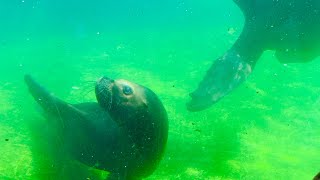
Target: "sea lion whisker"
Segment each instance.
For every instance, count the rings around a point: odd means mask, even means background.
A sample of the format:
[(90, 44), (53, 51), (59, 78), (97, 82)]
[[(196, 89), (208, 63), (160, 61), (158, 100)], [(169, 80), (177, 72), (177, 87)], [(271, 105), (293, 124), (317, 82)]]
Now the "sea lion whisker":
[(110, 110), (112, 105), (113, 99), (111, 94), (110, 92), (108, 99), (109, 99), (108, 108), (107, 106), (108, 110)]
[(65, 123), (61, 115), (60, 109), (59, 109), (57, 104), (55, 102), (54, 104), (55, 108), (57, 113), (58, 113), (59, 118), (62, 128), (65, 128)]
[(85, 97), (90, 93), (94, 92), (94, 90), (92, 89), (90, 89), (88, 90), (85, 92), (80, 94)]
[(85, 80), (87, 81), (83, 81), (81, 82), (88, 83), (96, 83), (96, 81), (90, 80)]
[(104, 93), (105, 90), (103, 89), (99, 90), (98, 93), (99, 95), (103, 93)]
[(95, 83), (96, 82), (82, 82), (81, 85), (83, 88), (90, 87), (90, 88), (94, 87)]

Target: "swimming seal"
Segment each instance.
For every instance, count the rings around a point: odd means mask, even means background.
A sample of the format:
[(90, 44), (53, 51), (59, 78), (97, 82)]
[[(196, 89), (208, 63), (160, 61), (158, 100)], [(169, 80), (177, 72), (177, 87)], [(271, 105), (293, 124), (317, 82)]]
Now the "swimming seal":
[(190, 94), (192, 100), (186, 104), (189, 111), (198, 111), (203, 110), (209, 107), (213, 104), (217, 102), (233, 90), (239, 85), (245, 81), (254, 68), (257, 61), (265, 50), (276, 50), (275, 54), (281, 63), (304, 62), (310, 61), (320, 55), (320, 0), (285, 0), (281, 1), (269, 0), (233, 0), (239, 6), (243, 13), (245, 18), (245, 22), (243, 30), (239, 37), (230, 49), (226, 53), (216, 60), (215, 60), (196, 90)]
[(30, 92), (34, 98), (51, 118), (59, 121), (61, 132), (56, 136), (61, 136), (66, 146), (65, 148), (72, 158), (90, 167), (94, 167), (98, 169), (105, 170), (110, 172), (108, 179), (116, 179), (123, 180), (140, 179), (149, 176), (155, 170), (163, 155), (168, 137), (168, 122), (166, 110), (159, 99), (154, 92), (145, 87), (126, 80), (115, 80), (105, 77), (99, 79), (95, 87), (96, 97), (98, 102), (88, 102), (77, 104), (72, 104), (65, 102), (51, 94), (35, 81), (30, 75), (26, 75), (25, 80)]

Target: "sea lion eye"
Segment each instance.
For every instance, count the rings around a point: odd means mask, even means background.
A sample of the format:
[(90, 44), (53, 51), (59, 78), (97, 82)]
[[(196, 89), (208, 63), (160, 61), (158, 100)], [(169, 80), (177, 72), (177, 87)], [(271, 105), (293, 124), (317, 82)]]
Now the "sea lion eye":
[(126, 85), (124, 85), (123, 88), (123, 93), (126, 95), (131, 95), (133, 92), (132, 88), (130, 86)]

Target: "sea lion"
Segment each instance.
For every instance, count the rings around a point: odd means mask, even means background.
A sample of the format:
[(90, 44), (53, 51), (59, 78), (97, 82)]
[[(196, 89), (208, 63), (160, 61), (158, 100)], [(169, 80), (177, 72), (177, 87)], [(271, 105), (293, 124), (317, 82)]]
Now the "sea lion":
[(135, 179), (140, 179), (148, 176), (155, 170), (163, 155), (168, 137), (168, 120), (166, 111), (163, 105), (155, 93), (149, 89), (145, 87), (126, 80), (113, 80), (104, 76), (98, 80), (95, 89), (96, 97), (98, 102), (88, 102), (77, 104), (69, 104), (51, 94), (35, 81), (30, 75), (26, 75), (25, 80), (30, 92), (34, 98), (51, 118), (58, 122), (61, 134), (56, 135), (61, 136), (66, 146), (65, 148), (72, 158), (90, 167), (105, 170), (110, 172), (108, 179), (130, 180)]
[(320, 172), (312, 179), (315, 180), (320, 180)]
[(320, 54), (320, 0), (281, 0), (277, 1), (273, 0), (233, 0), (241, 9), (245, 17), (245, 24), (242, 32), (239, 37), (230, 49), (223, 55), (216, 60), (208, 71), (196, 90), (190, 94), (192, 100), (186, 104), (189, 111), (198, 111), (206, 109), (218, 101), (233, 90), (240, 84), (245, 81), (254, 68), (257, 61), (265, 50), (276, 50), (276, 56), (280, 62), (286, 63), (299, 62), (309, 62)]

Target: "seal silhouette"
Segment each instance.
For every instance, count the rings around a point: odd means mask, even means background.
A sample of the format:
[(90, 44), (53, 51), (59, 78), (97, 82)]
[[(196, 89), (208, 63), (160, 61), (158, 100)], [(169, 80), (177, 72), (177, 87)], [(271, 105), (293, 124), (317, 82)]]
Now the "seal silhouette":
[(115, 80), (105, 77), (100, 78), (95, 86), (96, 97), (98, 102), (88, 102), (76, 104), (70, 104), (58, 98), (51, 94), (34, 80), (30, 75), (26, 75), (25, 80), (30, 92), (36, 101), (53, 120), (58, 121), (61, 134), (56, 135), (61, 136), (66, 146), (66, 150), (72, 158), (88, 166), (93, 167), (110, 172), (108, 179), (119, 179), (124, 180), (139, 179), (149, 176), (155, 170), (163, 155), (168, 137), (168, 122), (166, 110), (161, 102), (155, 93), (149, 89), (145, 87), (126, 80)]
[(299, 62), (306, 62), (311, 60), (320, 55), (320, 0), (281, 0), (277, 1), (273, 0), (233, 0), (239, 6), (243, 13), (245, 18), (245, 23), (242, 32), (239, 37), (230, 49), (223, 55), (216, 60), (214, 62), (197, 88), (194, 92), (190, 93), (191, 99), (187, 104), (188, 111), (198, 111), (206, 109), (218, 101), (233, 90), (239, 85), (244, 82), (252, 71), (261, 54), (266, 50), (276, 50), (276, 56), (280, 62), (286, 63)]

